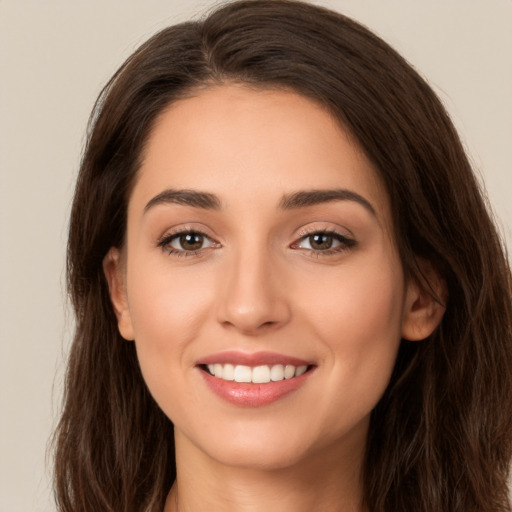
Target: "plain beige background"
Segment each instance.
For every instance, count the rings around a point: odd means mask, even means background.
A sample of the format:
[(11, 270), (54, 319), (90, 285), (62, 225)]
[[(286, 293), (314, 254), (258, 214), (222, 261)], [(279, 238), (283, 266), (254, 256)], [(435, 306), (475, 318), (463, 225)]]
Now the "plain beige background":
[[(161, 27), (199, 15), (213, 2), (192, 0), (0, 0), (0, 435), (0, 512), (54, 512), (49, 485), (49, 464), (45, 464), (46, 443), (58, 413), (64, 360), (72, 330), (64, 289), (64, 261), (68, 213), (88, 114), (102, 85), (136, 46)], [(512, 0), (327, 0), (316, 2), (349, 14), (379, 33), (421, 71), (441, 97), (453, 117), (478, 171), (483, 175), (491, 201), (512, 248), (512, 164), (512, 30)]]

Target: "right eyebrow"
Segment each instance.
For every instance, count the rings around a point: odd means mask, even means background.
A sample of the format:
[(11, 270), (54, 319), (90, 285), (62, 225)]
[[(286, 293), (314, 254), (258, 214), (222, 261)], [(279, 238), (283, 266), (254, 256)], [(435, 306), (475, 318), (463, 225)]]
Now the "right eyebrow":
[(345, 189), (328, 189), (324, 190), (309, 190), (299, 191), (290, 195), (284, 195), (279, 206), (285, 210), (307, 207), (329, 202), (338, 201), (352, 201), (361, 205), (370, 213), (374, 216), (377, 216), (376, 211), (372, 204), (366, 198), (351, 190)]
[(176, 204), (190, 206), (205, 209), (212, 209), (217, 210), (221, 208), (221, 204), (219, 199), (216, 195), (206, 192), (184, 189), (167, 189), (152, 198), (146, 205), (144, 209), (145, 214), (151, 208), (161, 204)]

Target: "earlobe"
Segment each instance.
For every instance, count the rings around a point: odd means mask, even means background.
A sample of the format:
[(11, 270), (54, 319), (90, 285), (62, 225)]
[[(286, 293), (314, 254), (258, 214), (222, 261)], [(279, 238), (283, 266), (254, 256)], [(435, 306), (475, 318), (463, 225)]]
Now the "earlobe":
[(130, 312), (127, 299), (125, 277), (123, 266), (121, 253), (119, 249), (112, 247), (103, 260), (103, 269), (108, 285), (111, 302), (117, 319), (119, 332), (123, 338), (130, 341), (134, 339), (134, 335)]
[(402, 338), (411, 341), (420, 341), (430, 336), (440, 323), (445, 312), (448, 295), (446, 284), (439, 274), (429, 261), (420, 261), (419, 264), (424, 283), (420, 283), (417, 279), (411, 279), (407, 285), (403, 320), (402, 325)]

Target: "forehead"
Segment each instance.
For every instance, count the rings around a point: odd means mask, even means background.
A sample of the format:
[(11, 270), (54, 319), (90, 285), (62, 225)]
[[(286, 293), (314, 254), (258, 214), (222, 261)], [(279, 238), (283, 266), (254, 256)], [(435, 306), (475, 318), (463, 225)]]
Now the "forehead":
[(218, 195), (226, 206), (236, 201), (248, 207), (256, 201), (277, 204), (282, 196), (296, 191), (341, 188), (352, 190), (368, 198), (382, 217), (390, 217), (387, 194), (378, 174), (359, 146), (335, 118), (317, 103), (293, 92), (281, 90), (260, 90), (237, 85), (213, 86), (172, 104), (160, 115), (148, 139), (131, 203), (136, 202), (138, 210), (155, 195), (168, 188), (187, 189), (198, 189)]

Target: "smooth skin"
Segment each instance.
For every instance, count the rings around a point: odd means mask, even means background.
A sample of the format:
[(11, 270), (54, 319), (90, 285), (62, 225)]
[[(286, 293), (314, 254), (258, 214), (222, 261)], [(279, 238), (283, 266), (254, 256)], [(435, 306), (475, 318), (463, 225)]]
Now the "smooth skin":
[[(159, 118), (151, 134), (129, 203), (126, 245), (120, 250), (113, 247), (103, 262), (122, 337), (135, 342), (142, 373), (155, 400), (175, 425), (177, 480), (169, 494), (164, 512), (236, 511), (361, 512), (361, 471), (370, 414), (388, 384), (401, 338), (423, 340), (440, 322), (443, 310), (417, 282), (406, 282), (395, 242), (388, 196), (374, 168), (346, 131), (318, 104), (292, 92), (281, 90), (257, 90), (234, 84), (205, 88), (171, 105)], [(201, 358), (231, 349), (247, 353), (268, 351), (304, 359), (314, 365), (303, 385), (292, 393), (264, 407), (241, 407), (223, 400), (209, 389), (197, 364)], [(313, 201), (311, 191), (331, 191), (331, 196), (319, 194)], [(309, 202), (293, 200), (300, 191)]]

